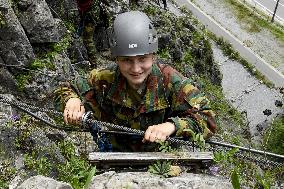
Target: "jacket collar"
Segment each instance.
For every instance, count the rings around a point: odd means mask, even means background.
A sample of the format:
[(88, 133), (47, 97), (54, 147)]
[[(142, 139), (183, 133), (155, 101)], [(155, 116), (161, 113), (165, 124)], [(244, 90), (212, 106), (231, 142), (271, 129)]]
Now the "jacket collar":
[(118, 67), (117, 66), (116, 72), (115, 79), (112, 85), (111, 86), (107, 96), (107, 98), (113, 101), (113, 102), (132, 109), (139, 112), (136, 113), (145, 113), (162, 109), (169, 107), (169, 104), (165, 95), (165, 89), (163, 85), (163, 76), (161, 72), (161, 71), (156, 63), (155, 62), (152, 66), (152, 70), (148, 77), (146, 81), (146, 91), (140, 106), (138, 108), (134, 107), (134, 106), (128, 93), (127, 87), (129, 87), (127, 84), (127, 80), (120, 72)]

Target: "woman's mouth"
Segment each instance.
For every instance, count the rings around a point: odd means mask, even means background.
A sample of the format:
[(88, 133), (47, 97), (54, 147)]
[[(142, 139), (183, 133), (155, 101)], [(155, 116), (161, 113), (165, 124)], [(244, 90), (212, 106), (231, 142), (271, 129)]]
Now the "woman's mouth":
[(136, 73), (134, 74), (129, 74), (130, 76), (135, 77), (139, 77), (143, 74), (141, 73)]

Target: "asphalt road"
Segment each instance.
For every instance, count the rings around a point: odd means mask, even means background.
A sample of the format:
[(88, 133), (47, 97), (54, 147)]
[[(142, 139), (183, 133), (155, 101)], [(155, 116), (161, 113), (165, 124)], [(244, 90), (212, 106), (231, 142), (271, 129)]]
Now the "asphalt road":
[[(272, 15), (273, 15), (277, 1), (278, 0), (252, 0), (260, 6), (262, 7), (268, 12)], [(280, 0), (277, 8), (276, 15), (279, 18), (283, 20), (284, 20), (284, 0)]]
[(191, 11), (194, 16), (203, 24), (207, 27), (208, 30), (212, 32), (218, 37), (222, 37), (232, 45), (235, 50), (239, 52), (242, 57), (246, 59), (249, 63), (253, 64), (256, 68), (258, 70), (265, 76), (273, 83), (274, 83), (276, 87), (283, 87), (284, 85), (284, 77), (282, 74), (256, 54), (250, 49), (243, 45), (243, 44), (240, 40), (235, 37), (227, 30), (218, 23), (216, 21), (201, 10), (189, 0), (175, 0), (176, 3), (180, 6), (184, 6)]

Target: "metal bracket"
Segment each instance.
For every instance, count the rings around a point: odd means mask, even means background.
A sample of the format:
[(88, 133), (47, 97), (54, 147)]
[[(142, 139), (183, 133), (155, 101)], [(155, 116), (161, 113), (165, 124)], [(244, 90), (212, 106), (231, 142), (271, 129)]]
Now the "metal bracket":
[(85, 112), (82, 117), (81, 120), (81, 124), (84, 128), (88, 128), (87, 120), (94, 115), (93, 114), (91, 111), (87, 111), (89, 112)]

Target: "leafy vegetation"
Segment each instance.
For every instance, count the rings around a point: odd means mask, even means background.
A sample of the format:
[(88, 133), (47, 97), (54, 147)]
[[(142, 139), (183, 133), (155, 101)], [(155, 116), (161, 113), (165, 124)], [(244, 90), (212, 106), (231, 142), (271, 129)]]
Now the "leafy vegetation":
[(27, 83), (29, 83), (29, 82), (32, 78), (32, 76), (28, 73), (22, 73), (18, 75), (15, 77), (15, 78), (17, 82), (17, 86), (20, 92), (23, 92)]
[(267, 150), (275, 153), (284, 155), (284, 141), (283, 143), (284, 135), (284, 115), (283, 115), (277, 119), (274, 120), (270, 127), (266, 130), (264, 138), (265, 144), (265, 148), (266, 146)]
[(0, 188), (3, 188), (4, 189), (9, 187), (9, 182), (11, 178), (13, 178), (16, 172), (16, 169), (12, 166), (12, 162), (8, 160), (4, 160), (6, 161), (1, 162), (0, 173)]
[(278, 166), (279, 167), (272, 166), (268, 166), (262, 170), (256, 163), (252, 161), (247, 160), (241, 156), (234, 156), (240, 151), (236, 148), (226, 152), (222, 151), (214, 153), (214, 160), (219, 168), (219, 173), (223, 175), (230, 175), (232, 184), (235, 189), (241, 188), (244, 186), (251, 188), (269, 188), (277, 183), (276, 181), (280, 181), (283, 180), (284, 167)]
[(247, 25), (246, 29), (250, 32), (258, 32), (262, 30), (262, 28), (266, 28), (267, 29), (279, 39), (283, 42), (284, 42), (284, 33), (283, 26), (272, 24), (269, 17), (266, 19), (256, 14), (255, 15), (255, 10), (252, 10), (248, 8), (248, 7), (236, 0), (224, 0), (227, 4), (234, 12), (241, 23), (246, 23)]
[(168, 152), (172, 153), (176, 152), (176, 149), (172, 147), (168, 141), (163, 142), (161, 141), (157, 142), (160, 144), (159, 151), (162, 152)]
[(0, 29), (4, 27), (6, 24), (6, 22), (3, 14), (1, 10), (0, 11)]
[(75, 154), (75, 149), (74, 144), (73, 143), (64, 141), (58, 144), (61, 150), (61, 152), (64, 156), (66, 158), (66, 162), (58, 165), (58, 169), (59, 173), (58, 178), (60, 180), (71, 184), (73, 188), (78, 189), (80, 189), (90, 184), (90, 176), (91, 178), (95, 175), (96, 171), (96, 168), (91, 166), (85, 159), (76, 155)]
[(166, 161), (160, 162), (162, 161), (158, 161), (152, 165), (150, 165), (148, 170), (150, 173), (159, 175), (164, 177), (168, 177), (171, 175), (169, 175), (171, 167), (171, 163), (170, 161)]
[[(16, 138), (14, 144), (17, 149), (22, 151), (24, 158), (24, 162), (26, 169), (30, 171), (32, 175), (43, 175), (49, 177), (54, 174), (57, 175), (55, 179), (66, 182), (71, 184), (73, 188), (77, 189), (81, 189), (90, 184), (92, 178), (96, 173), (96, 167), (92, 167), (85, 158), (80, 156), (76, 155), (75, 151), (75, 147), (73, 143), (69, 141), (62, 140), (57, 144), (51, 143), (51, 145), (45, 147), (43, 146), (39, 147), (33, 143), (34, 139), (32, 137), (33, 133), (37, 128), (38, 126), (31, 117), (24, 115), (20, 117), (15, 116), (8, 122), (6, 126), (13, 129), (17, 130), (18, 134)], [(0, 182), (1, 188), (7, 188), (9, 180), (14, 177), (17, 170), (13, 166), (10, 162), (5, 162), (1, 163)], [(55, 151), (59, 148), (59, 153), (64, 157), (64, 161), (60, 162), (57, 160)]]
[(45, 157), (38, 157), (36, 152), (34, 151), (30, 152), (32, 153), (28, 153), (24, 154), (24, 160), (26, 168), (32, 170), (37, 174), (40, 175), (48, 176), (50, 175), (52, 166), (50, 161)]
[(227, 42), (222, 38), (220, 38), (216, 37), (213, 33), (208, 32), (208, 34), (210, 37), (210, 38), (214, 40), (221, 49), (225, 55), (229, 57), (230, 59), (235, 60), (239, 62), (253, 75), (259, 80), (263, 82), (264, 84), (270, 88), (274, 87), (274, 84), (269, 81), (264, 75), (257, 70), (255, 68), (252, 64), (248, 63), (245, 59), (240, 56), (238, 52), (237, 52), (233, 49), (232, 45)]
[(40, 70), (44, 68), (46, 68), (50, 70), (55, 70), (54, 60), (57, 55), (68, 48), (70, 44), (71, 39), (72, 41), (70, 34), (68, 34), (57, 43), (51, 44), (47, 50), (45, 51), (47, 52), (38, 52), (38, 58), (33, 61), (29, 66), (30, 69), (35, 70)]
[(200, 133), (196, 133), (192, 131), (194, 130), (190, 129), (184, 129), (185, 132), (189, 132), (191, 134), (188, 136), (191, 136), (191, 140), (202, 150), (200, 151), (204, 151), (205, 149), (205, 141), (203, 135)]
[(234, 189), (240, 189), (240, 184), (238, 172), (235, 168), (231, 174), (231, 178), (232, 184)]

